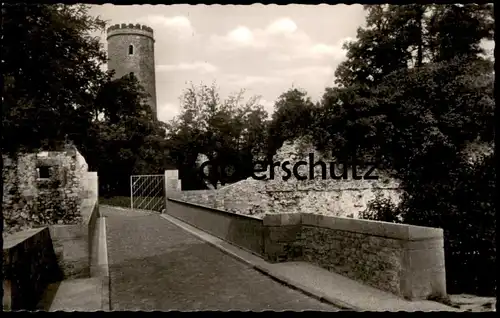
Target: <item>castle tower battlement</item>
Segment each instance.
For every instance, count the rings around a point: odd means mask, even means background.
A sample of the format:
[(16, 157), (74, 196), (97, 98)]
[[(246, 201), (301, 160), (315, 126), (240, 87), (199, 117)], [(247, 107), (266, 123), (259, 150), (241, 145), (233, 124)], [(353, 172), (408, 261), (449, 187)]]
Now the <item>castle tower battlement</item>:
[(148, 26), (139, 24), (128, 24), (122, 23), (124, 24), (117, 24), (110, 26), (107, 30), (107, 41), (110, 37), (118, 35), (140, 35), (144, 36), (149, 37), (154, 41), (154, 32), (152, 28)]
[(138, 24), (116, 24), (107, 28), (107, 34), (108, 70), (115, 70), (115, 78), (120, 78), (131, 73), (135, 75), (149, 96), (148, 101), (156, 119), (157, 116), (156, 93), (155, 77), (154, 34), (153, 29), (149, 26)]

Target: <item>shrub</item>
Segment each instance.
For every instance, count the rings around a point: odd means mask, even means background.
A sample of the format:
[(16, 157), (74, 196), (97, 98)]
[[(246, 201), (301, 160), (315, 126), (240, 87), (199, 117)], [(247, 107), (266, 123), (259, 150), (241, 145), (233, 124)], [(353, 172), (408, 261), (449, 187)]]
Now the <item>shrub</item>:
[[(397, 222), (401, 216), (403, 223), (423, 226), (443, 228), (448, 292), (452, 294), (467, 293), (485, 296), (494, 296), (496, 289), (496, 253), (495, 182), (496, 177), (494, 155), (488, 156), (481, 161), (473, 165), (461, 160), (451, 163), (447, 172), (448, 180), (440, 180), (420, 178), (411, 178), (405, 181), (406, 191), (399, 206), (385, 199), (376, 198), (360, 216), (361, 218), (391, 222)], [(424, 168), (419, 173), (429, 173), (433, 172)]]

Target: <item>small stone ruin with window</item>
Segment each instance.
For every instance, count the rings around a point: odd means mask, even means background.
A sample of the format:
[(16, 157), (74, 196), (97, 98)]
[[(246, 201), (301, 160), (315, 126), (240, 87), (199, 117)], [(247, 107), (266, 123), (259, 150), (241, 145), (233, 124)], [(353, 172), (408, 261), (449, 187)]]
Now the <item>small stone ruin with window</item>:
[(3, 183), (3, 199), (2, 204), (4, 219), (4, 235), (32, 228), (57, 224), (78, 224), (82, 222), (82, 217), (80, 211), (81, 204), (88, 190), (88, 167), (86, 161), (74, 146), (68, 145), (61, 151), (43, 151), (36, 153), (19, 153), (15, 156), (10, 157), (3, 155), (3, 167), (2, 171)]

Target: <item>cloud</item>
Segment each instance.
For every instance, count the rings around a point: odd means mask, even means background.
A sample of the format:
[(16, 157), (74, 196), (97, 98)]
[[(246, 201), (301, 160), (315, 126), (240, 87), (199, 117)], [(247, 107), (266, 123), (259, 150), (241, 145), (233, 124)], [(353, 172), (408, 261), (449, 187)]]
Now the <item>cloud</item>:
[(271, 23), (266, 29), (267, 32), (271, 34), (278, 34), (282, 33), (287, 34), (295, 32), (297, 30), (297, 26), (294, 21), (288, 18), (281, 18)]
[(212, 35), (210, 38), (210, 48), (220, 51), (221, 50), (230, 50), (244, 48), (248, 47), (261, 48), (261, 49), (265, 48), (266, 44), (263, 40), (258, 31), (254, 30), (250, 30), (248, 27), (242, 26), (238, 26), (223, 36), (217, 35)]
[(334, 57), (339, 59), (345, 56), (345, 52), (342, 50), (341, 46), (335, 45), (328, 45), (323, 43), (319, 43), (312, 46), (309, 51), (311, 55), (312, 56), (316, 57), (321, 58), (324, 56), (329, 56)]
[(157, 113), (158, 119), (162, 121), (167, 122), (172, 119), (176, 116), (180, 114), (180, 105), (172, 103), (167, 103), (160, 105), (157, 109)]
[(327, 66), (305, 66), (307, 67), (292, 68), (288, 69), (274, 70), (273, 73), (278, 74), (285, 77), (316, 77), (321, 76), (321, 77), (333, 75), (334, 73), (334, 68)]
[(345, 57), (345, 51), (341, 48), (346, 39), (342, 39), (336, 43), (319, 43), (312, 40), (304, 31), (300, 30), (295, 22), (289, 18), (280, 18), (275, 20), (263, 28), (259, 28), (251, 29), (245, 26), (238, 26), (223, 36), (215, 35), (210, 38), (211, 48), (219, 51), (236, 50), (246, 48), (250, 48), (258, 50), (266, 51), (270, 59), (281, 62), (288, 62), (297, 59), (323, 59), (327, 58), (331, 59), (340, 60)]
[(230, 41), (243, 44), (249, 44), (255, 41), (254, 37), (253, 32), (248, 29), (247, 27), (240, 26), (235, 29), (229, 32), (226, 38)]
[(196, 61), (197, 62), (187, 63), (156, 65), (156, 71), (159, 72), (184, 71), (196, 71), (204, 73), (211, 73), (215, 72), (219, 69), (212, 64), (206, 62)]
[(153, 24), (160, 25), (171, 28), (183, 29), (192, 27), (190, 21), (187, 17), (181, 16), (167, 17), (158, 15), (154, 15), (152, 16), (148, 16), (148, 21)]
[(160, 15), (150, 15), (142, 17), (136, 19), (136, 23), (142, 23), (147, 25), (158, 31), (162, 32), (166, 31), (174, 34), (181, 38), (184, 38), (192, 35), (195, 31), (190, 21), (187, 17), (183, 16), (171, 16), (171, 17)]
[(263, 107), (268, 114), (268, 118), (271, 118), (271, 116), (274, 112), (274, 108), (275, 102), (273, 101), (269, 101), (265, 99), (260, 99), (259, 102), (260, 105), (263, 106)]
[(254, 76), (235, 74), (227, 74), (225, 80), (233, 85), (243, 87), (247, 87), (251, 85), (260, 84), (272, 84), (277, 83), (282, 81), (282, 78), (279, 76)]

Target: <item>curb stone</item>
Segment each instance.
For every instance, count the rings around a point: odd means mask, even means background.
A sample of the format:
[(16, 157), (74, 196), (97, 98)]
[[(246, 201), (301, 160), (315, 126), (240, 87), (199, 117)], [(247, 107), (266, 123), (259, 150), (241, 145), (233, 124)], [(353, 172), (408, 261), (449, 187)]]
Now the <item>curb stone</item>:
[(109, 294), (110, 288), (110, 281), (109, 276), (106, 276), (102, 278), (102, 303), (101, 307), (102, 311), (106, 311), (106, 312), (110, 311), (110, 292)]

